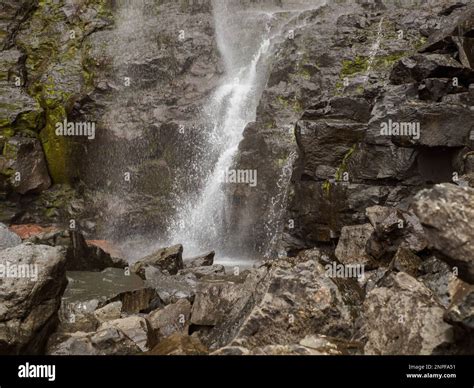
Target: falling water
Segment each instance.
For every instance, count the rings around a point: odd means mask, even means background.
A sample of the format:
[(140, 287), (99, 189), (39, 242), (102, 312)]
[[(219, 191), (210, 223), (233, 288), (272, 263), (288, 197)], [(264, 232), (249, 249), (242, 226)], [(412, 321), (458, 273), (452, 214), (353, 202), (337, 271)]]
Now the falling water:
[[(205, 183), (202, 190), (195, 196), (180, 201), (178, 213), (170, 228), (170, 243), (185, 243), (187, 254), (197, 254), (212, 249), (221, 252), (225, 250), (226, 240), (226, 212), (229, 208), (228, 199), (223, 188), (223, 177), (226, 171), (231, 169), (246, 125), (255, 120), (258, 103), (265, 84), (272, 55), (277, 44), (285, 39), (286, 28), (291, 20), (304, 10), (320, 7), (324, 1), (292, 1), (290, 6), (300, 6), (291, 10), (272, 7), (255, 10), (240, 6), (238, 1), (230, 1), (214, 0), (213, 4), (217, 43), (225, 66), (225, 76), (204, 110), (209, 123), (207, 158), (215, 157), (215, 163), (206, 174)], [(278, 197), (276, 206), (285, 199)]]

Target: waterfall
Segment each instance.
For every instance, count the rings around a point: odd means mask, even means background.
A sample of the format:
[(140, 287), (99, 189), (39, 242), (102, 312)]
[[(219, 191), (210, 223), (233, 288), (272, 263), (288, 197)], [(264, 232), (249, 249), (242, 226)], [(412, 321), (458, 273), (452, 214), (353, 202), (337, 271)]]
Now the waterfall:
[[(289, 1), (285, 10), (281, 3), (276, 7), (270, 0), (267, 8), (259, 4), (258, 9), (252, 9), (250, 5), (242, 6), (241, 1), (230, 1), (214, 0), (213, 4), (216, 38), (225, 68), (225, 74), (220, 85), (214, 93), (204, 111), (208, 129), (206, 150), (200, 157), (216, 160), (204, 174), (205, 178), (203, 188), (195, 195), (179, 200), (179, 209), (169, 231), (169, 243), (183, 243), (188, 255), (198, 254), (207, 250), (224, 251), (227, 239), (235, 237), (226, 235), (226, 212), (229, 208), (228, 199), (223, 186), (223, 178), (226, 172), (231, 169), (246, 125), (255, 120), (258, 103), (267, 79), (271, 58), (277, 44), (286, 39), (286, 28), (291, 21), (304, 10), (313, 9), (322, 5), (324, 1)], [(275, 218), (283, 211), (281, 207), (286, 197), (286, 190), (282, 187), (282, 193), (275, 198), (275, 209), (271, 209), (267, 225), (261, 225), (268, 231), (277, 229), (269, 227), (268, 222), (276, 222)], [(276, 236), (272, 235), (269, 239), (269, 247), (274, 245)], [(287, 166), (282, 179), (289, 179), (288, 172), (291, 168)], [(203, 160), (201, 164), (208, 166), (209, 162)]]

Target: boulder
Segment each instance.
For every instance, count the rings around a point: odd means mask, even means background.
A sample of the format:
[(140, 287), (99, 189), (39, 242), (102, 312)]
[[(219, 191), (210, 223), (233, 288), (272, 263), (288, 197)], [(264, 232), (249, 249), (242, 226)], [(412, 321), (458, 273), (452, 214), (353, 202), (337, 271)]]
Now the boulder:
[(418, 279), (422, 281), (424, 285), (432, 291), (437, 297), (442, 306), (446, 308), (451, 304), (453, 293), (453, 291), (455, 284), (458, 280), (452, 268), (445, 262), (435, 256), (431, 256), (424, 259), (419, 269), (419, 275)]
[(182, 257), (183, 247), (182, 245), (176, 245), (171, 247), (161, 249), (150, 255), (145, 257), (134, 263), (132, 267), (132, 271), (138, 274), (140, 277), (145, 278), (145, 269), (148, 265), (159, 269), (162, 271), (167, 271), (171, 275), (175, 275), (179, 270), (184, 268)]
[(367, 266), (369, 268), (373, 268), (376, 264), (373, 258), (369, 254), (366, 249), (367, 242), (374, 231), (374, 228), (369, 224), (363, 224), (365, 225), (348, 226), (342, 227), (341, 235), (335, 251), (336, 258), (343, 264), (348, 265), (358, 264)]
[(195, 275), (191, 273), (184, 275), (178, 275), (170, 276), (163, 273), (157, 268), (149, 266), (145, 268), (145, 284), (149, 287), (155, 290), (160, 299), (165, 305), (176, 302), (181, 299), (186, 299), (191, 303), (194, 301), (197, 284), (197, 279)]
[(400, 247), (397, 251), (393, 259), (393, 268), (401, 272), (405, 272), (413, 277), (417, 277), (422, 261), (419, 257), (406, 248)]
[(0, 224), (0, 251), (4, 249), (14, 247), (18, 245), (22, 242), (21, 238), (15, 233), (11, 231), (10, 230), (7, 226), (1, 223)]
[(223, 274), (225, 274), (225, 267), (222, 265), (218, 264), (214, 264), (214, 265), (186, 268), (184, 269), (179, 271), (179, 275), (182, 275), (191, 274), (195, 276), (199, 279), (208, 276)]
[(128, 317), (107, 321), (101, 324), (97, 331), (97, 335), (102, 332), (112, 331), (115, 329), (121, 332), (136, 345), (143, 352), (150, 350), (155, 342), (154, 335), (148, 322), (145, 318), (137, 316), (130, 316)]
[(471, 225), (474, 218), (474, 188), (462, 187), (451, 184), (441, 184), (422, 191), (417, 195), (413, 205), (413, 209), (422, 224), (431, 249), (439, 253), (439, 258), (445, 260), (448, 264), (458, 267), (460, 277), (470, 283), (474, 283), (474, 230)]
[(363, 305), (361, 317), (362, 325), (359, 333), (365, 343), (364, 354), (373, 355), (421, 355), (442, 354), (444, 348), (453, 342), (453, 328), (443, 321), (444, 309), (439, 303), (428, 288), (411, 276), (403, 272), (390, 275), (384, 282), (384, 286), (375, 288), (368, 293)]
[(427, 243), (423, 229), (418, 218), (411, 212), (403, 211), (399, 209), (380, 206), (374, 206), (366, 209), (366, 214), (370, 222), (374, 228), (374, 232), (367, 243), (367, 250), (373, 257), (378, 258), (386, 257), (391, 258), (400, 248), (404, 248), (413, 252), (419, 252), (423, 250), (427, 247)]
[(101, 271), (107, 268), (123, 268), (128, 267), (128, 263), (122, 258), (115, 255), (119, 252), (109, 249), (108, 250), (109, 252), (103, 249), (104, 244), (99, 244), (94, 241), (88, 243), (85, 239), (82, 233), (75, 231), (70, 231), (70, 244), (67, 253), (67, 267), (68, 271)]
[(112, 302), (94, 311), (94, 315), (98, 322), (101, 323), (121, 318), (122, 308), (122, 304), (121, 300), (116, 302)]
[(10, 183), (14, 191), (20, 194), (33, 193), (38, 193), (49, 188), (51, 184), (51, 180), (48, 171), (46, 162), (41, 144), (39, 140), (32, 138), (14, 137), (9, 139), (5, 146), (4, 155), (6, 157), (7, 163), (3, 170), (9, 169), (12, 173)]
[(58, 312), (62, 296), (67, 284), (65, 269), (66, 263), (64, 252), (61, 248), (24, 243), (20, 245), (0, 251), (0, 266), (1, 271), (0, 288), (0, 354), (40, 354), (43, 350), (49, 335), (54, 331), (58, 321)]
[(191, 323), (195, 325), (212, 326), (224, 321), (236, 302), (242, 297), (242, 285), (231, 282), (223, 281), (215, 282), (203, 282), (198, 285), (191, 315)]
[[(317, 250), (303, 251), (296, 258), (286, 258), (272, 262), (271, 267), (268, 272), (261, 275), (257, 280), (257, 286), (253, 285), (254, 292), (245, 302), (245, 307), (240, 309), (239, 319), (235, 319), (227, 323), (227, 336), (221, 337), (229, 339), (227, 343), (220, 342), (220, 346), (240, 346), (251, 349), (268, 345), (279, 344), (285, 345), (297, 343), (307, 336), (315, 333), (349, 339), (352, 334), (355, 312), (361, 301), (362, 292), (354, 280), (332, 278), (328, 276), (323, 265), (318, 262), (322, 254)], [(234, 326), (232, 330), (229, 326)]]
[(155, 333), (156, 336), (161, 338), (168, 337), (176, 332), (183, 333), (187, 333), (189, 326), (191, 310), (191, 305), (187, 299), (179, 299), (176, 303), (168, 305), (161, 309), (153, 311), (148, 315), (147, 319)]
[(212, 266), (214, 262), (215, 253), (216, 252), (213, 251), (209, 252), (209, 253), (195, 257), (187, 259), (184, 260), (184, 262), (185, 268), (189, 268), (207, 266)]

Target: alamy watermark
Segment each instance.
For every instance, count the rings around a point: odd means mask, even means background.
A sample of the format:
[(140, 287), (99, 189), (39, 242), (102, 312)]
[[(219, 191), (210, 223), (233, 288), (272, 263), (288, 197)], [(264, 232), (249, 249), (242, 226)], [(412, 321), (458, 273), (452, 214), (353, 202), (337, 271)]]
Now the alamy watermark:
[(251, 187), (256, 187), (257, 183), (257, 170), (247, 169), (228, 169), (223, 172), (221, 179), (223, 183), (247, 184)]
[(393, 121), (389, 118), (388, 122), (382, 122), (380, 125), (380, 136), (406, 136), (410, 137), (415, 140), (421, 139), (420, 138), (421, 127), (419, 122), (399, 122)]
[(57, 136), (86, 136), (90, 140), (95, 139), (95, 122), (70, 122), (66, 119), (62, 122), (57, 122), (55, 128), (57, 128), (55, 132)]
[(361, 281), (364, 280), (365, 272), (365, 265), (357, 264), (350, 265), (346, 265), (340, 264), (334, 261), (330, 264), (325, 265), (326, 276), (332, 278), (356, 278)]
[(38, 264), (18, 264), (7, 262), (0, 264), (0, 279), (28, 279), (32, 281), (37, 281), (38, 277)]

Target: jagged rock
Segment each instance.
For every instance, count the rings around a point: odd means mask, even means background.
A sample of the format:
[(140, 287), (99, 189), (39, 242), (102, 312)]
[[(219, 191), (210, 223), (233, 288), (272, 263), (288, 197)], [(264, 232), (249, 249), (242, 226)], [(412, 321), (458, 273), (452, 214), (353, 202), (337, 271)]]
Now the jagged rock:
[(122, 302), (120, 301), (116, 301), (118, 302), (113, 302), (106, 305), (94, 311), (94, 315), (98, 322), (101, 323), (108, 321), (117, 319), (121, 317), (122, 307)]
[(405, 248), (401, 247), (397, 251), (393, 259), (393, 266), (397, 271), (404, 272), (414, 277), (417, 277), (420, 267), (422, 262), (420, 258), (409, 250)]
[(429, 78), (423, 80), (422, 84), (418, 88), (420, 100), (427, 100), (436, 102), (440, 101), (443, 97), (452, 92), (455, 88), (453, 85), (453, 80), (448, 78)]
[(390, 79), (393, 84), (399, 84), (419, 82), (427, 78), (448, 78), (468, 76), (463, 66), (449, 55), (437, 54), (416, 54), (416, 55), (402, 59), (395, 65), (390, 75)]
[(70, 231), (70, 246), (68, 247), (67, 258), (67, 265), (68, 271), (101, 271), (107, 268), (123, 268), (128, 267), (128, 263), (123, 258), (117, 257), (113, 253), (110, 254), (97, 245), (87, 243), (82, 233), (74, 231)]
[(5, 145), (5, 149), (3, 154), (6, 159), (6, 163), (2, 168), (2, 173), (11, 175), (10, 183), (14, 191), (20, 194), (32, 193), (38, 193), (50, 187), (51, 183), (41, 144), (37, 139), (29, 138), (11, 137)]
[(470, 283), (474, 283), (474, 230), (471, 225), (474, 218), (474, 189), (466, 187), (461, 187), (450, 184), (442, 184), (420, 192), (417, 196), (413, 206), (415, 212), (424, 228), (430, 247), (441, 254), (439, 258), (445, 260), (450, 264), (459, 268), (459, 276)]
[(341, 235), (335, 251), (335, 255), (340, 262), (346, 265), (353, 264), (365, 265), (369, 268), (372, 268), (376, 265), (373, 258), (366, 252), (366, 244), (375, 229), (369, 224), (363, 224), (365, 225), (349, 226), (342, 227)]
[(185, 268), (190, 268), (208, 266), (212, 266), (214, 262), (215, 251), (209, 252), (209, 253), (185, 260)]
[(298, 257), (284, 259), (273, 262), (269, 273), (263, 276), (259, 282), (264, 284), (259, 292), (254, 292), (247, 302), (247, 306), (241, 311), (241, 319), (230, 337), (229, 346), (242, 346), (249, 349), (275, 344), (292, 344), (297, 343), (306, 336), (315, 333), (327, 335), (336, 335), (340, 338), (350, 338), (351, 334), (355, 309), (361, 300), (361, 291), (353, 279), (329, 278), (324, 267), (317, 261), (320, 253), (315, 250), (302, 252)]
[(100, 333), (112, 331), (115, 329), (121, 332), (129, 339), (135, 343), (142, 352), (148, 351), (153, 346), (155, 341), (153, 333), (146, 319), (138, 316), (129, 316), (129, 317), (113, 320), (102, 323), (95, 335), (100, 335)]
[(197, 337), (193, 336), (189, 336), (184, 334), (179, 333), (175, 333), (170, 336), (164, 339), (150, 351), (146, 354), (153, 355), (204, 355), (208, 353), (208, 349), (203, 345)]
[[(66, 261), (64, 251), (60, 248), (26, 243), (0, 251), (0, 263), (2, 271), (0, 283), (0, 354), (40, 354), (43, 350), (48, 337), (56, 327), (58, 320), (58, 310), (61, 302), (61, 298), (67, 283), (65, 272)], [(16, 268), (18, 273), (10, 271)]]
[(194, 301), (197, 284), (197, 279), (194, 274), (168, 276), (156, 268), (150, 266), (145, 268), (145, 274), (146, 284), (155, 290), (159, 297), (165, 305), (174, 303), (181, 299), (186, 299), (191, 303)]
[(14, 247), (18, 245), (22, 242), (21, 238), (15, 233), (9, 230), (9, 228), (5, 225), (1, 223), (0, 224), (0, 251), (4, 249)]
[(162, 271), (167, 271), (171, 275), (175, 275), (179, 270), (184, 268), (182, 257), (183, 247), (182, 245), (176, 245), (171, 247), (161, 249), (154, 253), (138, 261), (132, 265), (132, 271), (136, 273), (143, 278), (145, 278), (145, 267), (150, 266), (160, 269)]
[(367, 243), (367, 250), (373, 257), (380, 258), (387, 256), (391, 258), (400, 248), (404, 248), (414, 252), (419, 252), (423, 250), (427, 247), (427, 243), (424, 232), (419, 220), (413, 213), (394, 208), (378, 206), (374, 206), (366, 209), (366, 213), (369, 220), (374, 228), (374, 232)]
[(189, 326), (191, 310), (191, 305), (187, 299), (179, 299), (176, 303), (168, 305), (161, 309), (153, 311), (148, 315), (147, 319), (149, 322), (157, 337), (168, 337), (174, 333), (178, 332), (183, 333), (187, 333)]
[(448, 264), (434, 256), (431, 256), (423, 261), (419, 269), (420, 275), (418, 279), (422, 281), (425, 285), (428, 288), (436, 295), (441, 304), (446, 308), (450, 305), (452, 298), (454, 284), (457, 279), (453, 271)]
[(196, 293), (191, 314), (191, 323), (195, 325), (212, 326), (222, 322), (227, 318), (227, 314), (231, 311), (234, 305), (242, 297), (242, 285), (231, 282), (222, 281), (218, 282), (204, 282), (199, 284)]
[(205, 277), (214, 275), (219, 274), (225, 274), (225, 267), (219, 264), (215, 264), (213, 265), (198, 267), (185, 268), (185, 269), (179, 271), (179, 275), (193, 274), (195, 276), (199, 279)]
[(425, 355), (441, 353), (444, 347), (453, 341), (452, 327), (443, 321), (444, 310), (428, 288), (414, 278), (404, 272), (400, 272), (387, 278), (383, 287), (376, 288), (369, 292), (364, 303), (362, 311), (362, 325), (360, 333), (365, 340), (364, 353), (375, 355), (395, 355), (414, 354)]
[(445, 320), (451, 324), (460, 326), (468, 331), (471, 335), (474, 331), (474, 286), (461, 281), (459, 281), (455, 289), (451, 304), (445, 314)]

